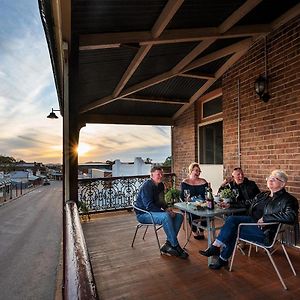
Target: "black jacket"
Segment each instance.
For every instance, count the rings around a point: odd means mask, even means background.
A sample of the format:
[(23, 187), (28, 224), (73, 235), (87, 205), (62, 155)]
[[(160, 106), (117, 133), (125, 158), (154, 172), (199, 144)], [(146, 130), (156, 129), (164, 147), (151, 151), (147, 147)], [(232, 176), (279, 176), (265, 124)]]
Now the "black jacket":
[[(299, 231), (298, 214), (299, 206), (298, 202), (296, 198), (290, 194), (284, 189), (284, 188), (274, 194), (273, 197), (270, 197), (270, 192), (261, 192), (253, 199), (246, 201), (246, 206), (249, 207), (249, 215), (253, 217), (256, 221), (262, 217), (264, 222), (277, 222), (285, 224), (293, 225), (295, 232), (295, 240), (297, 241), (299, 237)], [(276, 226), (266, 227), (266, 230), (270, 231), (269, 238), (272, 239), (276, 230)]]
[(260, 191), (258, 187), (254, 181), (252, 181), (245, 177), (243, 183), (237, 185), (235, 181), (233, 181), (229, 183), (223, 187), (222, 186), (220, 187), (218, 192), (226, 188), (230, 188), (232, 190), (236, 189), (239, 193), (239, 195), (236, 199), (232, 199), (229, 205), (233, 208), (245, 207), (246, 203), (245, 205), (246, 200), (253, 199)]
[(273, 197), (270, 197), (270, 192), (261, 192), (253, 199), (246, 201), (246, 204), (249, 208), (249, 215), (254, 216), (254, 212), (256, 208), (259, 204), (264, 203), (263, 210), (262, 214), (264, 222), (278, 222), (288, 224), (293, 224), (298, 221), (298, 212), (299, 206), (298, 202), (296, 198), (290, 194), (284, 189), (284, 188), (274, 194)]

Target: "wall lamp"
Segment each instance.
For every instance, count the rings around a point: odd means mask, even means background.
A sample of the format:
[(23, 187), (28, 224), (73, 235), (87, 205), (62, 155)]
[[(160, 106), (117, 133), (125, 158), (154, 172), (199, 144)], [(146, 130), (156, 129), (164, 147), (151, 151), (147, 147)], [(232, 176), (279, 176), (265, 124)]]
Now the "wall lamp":
[(269, 101), (270, 97), (268, 90), (268, 84), (267, 65), (267, 40), (265, 36), (264, 45), (264, 62), (265, 74), (258, 77), (255, 82), (255, 91), (259, 97), (262, 101), (267, 102)]
[(48, 116), (47, 117), (47, 118), (52, 119), (58, 119), (57, 115), (53, 112), (57, 111), (61, 111), (60, 110), (56, 110), (52, 108), (52, 110)]
[(261, 75), (256, 79), (255, 84), (255, 91), (261, 100), (267, 103), (270, 98), (270, 96), (268, 92), (268, 81), (266, 77), (262, 75)]

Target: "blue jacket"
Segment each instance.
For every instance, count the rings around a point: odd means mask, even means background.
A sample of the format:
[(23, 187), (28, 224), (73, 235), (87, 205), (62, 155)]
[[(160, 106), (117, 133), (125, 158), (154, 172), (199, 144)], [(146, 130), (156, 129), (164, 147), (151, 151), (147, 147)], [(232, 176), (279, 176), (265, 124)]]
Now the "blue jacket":
[[(136, 202), (136, 206), (140, 208), (148, 211), (157, 212), (161, 211), (167, 207), (164, 201), (162, 201), (164, 196), (164, 184), (160, 182), (157, 186), (152, 179), (147, 179), (142, 186), (139, 191)], [(140, 214), (143, 212), (137, 211), (136, 210), (136, 214)]]

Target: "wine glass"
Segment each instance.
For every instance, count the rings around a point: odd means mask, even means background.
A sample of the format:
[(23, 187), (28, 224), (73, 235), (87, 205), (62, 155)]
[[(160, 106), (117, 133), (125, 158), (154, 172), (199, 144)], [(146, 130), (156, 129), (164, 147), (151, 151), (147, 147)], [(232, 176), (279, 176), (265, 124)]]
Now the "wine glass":
[(190, 196), (190, 190), (189, 189), (185, 189), (184, 192), (184, 198), (185, 202), (189, 202)]

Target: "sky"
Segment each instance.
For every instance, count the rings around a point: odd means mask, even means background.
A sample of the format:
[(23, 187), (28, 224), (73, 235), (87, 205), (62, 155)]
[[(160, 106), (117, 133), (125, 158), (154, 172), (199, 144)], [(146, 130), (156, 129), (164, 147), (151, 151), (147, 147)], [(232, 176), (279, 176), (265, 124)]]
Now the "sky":
[[(56, 112), (59, 118), (54, 120), (46, 118), (52, 108), (58, 109), (58, 103), (48, 49), (38, 9), (38, 0), (0, 0), (0, 148), (0, 155), (9, 156), (28, 162), (57, 163), (62, 163), (62, 117)], [(79, 153), (79, 162), (112, 160), (119, 159), (123, 161), (133, 161), (135, 157), (149, 158), (156, 162), (164, 162), (167, 157), (171, 155), (171, 131), (169, 126), (131, 126), (90, 124), (80, 130)]]

